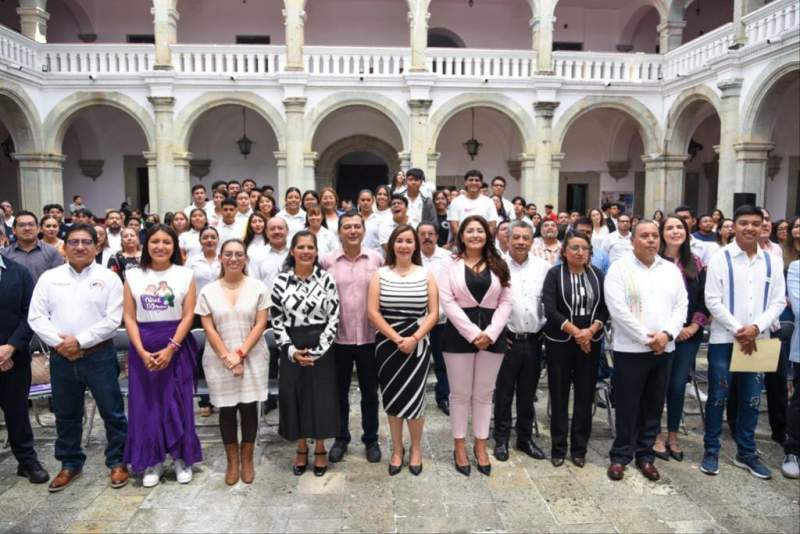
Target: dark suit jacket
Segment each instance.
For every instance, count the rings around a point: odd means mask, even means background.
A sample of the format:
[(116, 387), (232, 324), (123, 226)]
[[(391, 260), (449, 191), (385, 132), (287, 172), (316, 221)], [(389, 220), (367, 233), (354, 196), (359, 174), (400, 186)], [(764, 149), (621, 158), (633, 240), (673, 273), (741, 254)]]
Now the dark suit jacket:
[(431, 223), (438, 226), (438, 219), (436, 210), (432, 198), (424, 198), (423, 202), (422, 215), (421, 221)]
[(605, 223), (609, 230), (609, 234), (616, 231), (616, 225), (613, 220), (609, 217), (605, 218)]
[[(573, 322), (574, 313), (571, 306), (572, 300), (572, 289), (569, 279), (569, 269), (566, 264), (562, 263), (551, 268), (546, 275), (543, 286), (542, 297), (547, 321), (543, 330), (546, 337), (552, 341), (563, 342), (569, 341), (572, 337), (561, 329), (562, 325), (567, 321)], [(587, 279), (595, 296), (595, 303), (590, 316), (590, 324), (597, 320), (605, 324), (609, 316), (604, 300), (603, 285), (603, 275), (600, 270), (591, 265), (586, 268)], [(603, 329), (597, 335), (594, 341), (599, 341), (603, 335)]]
[(3, 258), (5, 266), (0, 277), (0, 336), (0, 345), (11, 344), (16, 348), (13, 358), (15, 365), (24, 365), (30, 362), (29, 346), (33, 333), (28, 324), (28, 312), (34, 285), (32, 277), (26, 268), (11, 259)]

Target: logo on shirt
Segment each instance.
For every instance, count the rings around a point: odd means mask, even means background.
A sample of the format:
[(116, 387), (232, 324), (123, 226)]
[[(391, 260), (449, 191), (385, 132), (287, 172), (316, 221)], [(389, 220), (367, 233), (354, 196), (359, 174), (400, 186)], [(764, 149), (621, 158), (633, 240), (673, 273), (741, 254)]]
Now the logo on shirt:
[(103, 281), (101, 280), (92, 280), (89, 285), (91, 289), (101, 291), (104, 289), (105, 285)]
[(160, 281), (157, 286), (154, 284), (149, 284), (140, 298), (141, 304), (144, 311), (164, 311), (175, 306), (175, 296), (174, 292), (168, 285), (166, 281)]

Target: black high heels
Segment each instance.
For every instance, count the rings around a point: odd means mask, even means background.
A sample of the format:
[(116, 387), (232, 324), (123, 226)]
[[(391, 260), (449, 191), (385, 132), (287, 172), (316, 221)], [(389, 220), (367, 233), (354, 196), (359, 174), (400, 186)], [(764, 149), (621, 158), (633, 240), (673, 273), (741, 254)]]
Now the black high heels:
[[(416, 465), (412, 465), (411, 462), (410, 464), (411, 460), (409, 457), (409, 465), (408, 467), (410, 472), (415, 476), (419, 476), (422, 472), (423, 466), (422, 462), (420, 460), (420, 464)], [(412, 449), (413, 451), (413, 446)]]
[(477, 453), (475, 453), (475, 457), (478, 471), (484, 475), (489, 476), (491, 475), (491, 463), (485, 465), (481, 465), (478, 459)]
[(299, 455), (304, 455), (306, 459), (306, 463), (301, 465), (293, 464), (292, 469), (294, 476), (300, 476), (304, 474), (307, 468), (309, 450), (302, 451), (298, 449), (295, 453)]
[(403, 461), (406, 449), (402, 448), (401, 457), (401, 462), (399, 466), (395, 466), (391, 464), (391, 456), (390, 458), (390, 462), (388, 465), (388, 471), (390, 476), (394, 476), (400, 473), (402, 469), (403, 465)]
[[(328, 464), (321, 466), (317, 466), (315, 461), (315, 464), (313, 468), (313, 472), (315, 476), (319, 477), (324, 476), (328, 468)], [(320, 452), (314, 452), (315, 456), (325, 456), (327, 453), (327, 451)]]
[(457, 462), (457, 458), (455, 450), (453, 453), (454, 465), (457, 472), (465, 476), (470, 476), (471, 471), (471, 467), (469, 463), (466, 465), (459, 465)]

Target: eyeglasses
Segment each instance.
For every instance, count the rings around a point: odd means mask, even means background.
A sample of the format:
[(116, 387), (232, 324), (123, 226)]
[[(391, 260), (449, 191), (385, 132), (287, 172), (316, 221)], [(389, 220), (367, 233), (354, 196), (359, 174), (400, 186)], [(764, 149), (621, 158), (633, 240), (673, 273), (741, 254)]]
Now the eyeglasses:
[(575, 245), (571, 245), (566, 248), (571, 252), (575, 253), (582, 252), (587, 252), (591, 251), (591, 247), (587, 246)]
[(237, 259), (242, 259), (247, 255), (243, 252), (236, 252), (228, 251), (221, 254), (223, 258), (228, 259), (236, 258)]
[(96, 243), (90, 239), (67, 239), (66, 242), (67, 246), (74, 248), (80, 246), (89, 247), (94, 245)]

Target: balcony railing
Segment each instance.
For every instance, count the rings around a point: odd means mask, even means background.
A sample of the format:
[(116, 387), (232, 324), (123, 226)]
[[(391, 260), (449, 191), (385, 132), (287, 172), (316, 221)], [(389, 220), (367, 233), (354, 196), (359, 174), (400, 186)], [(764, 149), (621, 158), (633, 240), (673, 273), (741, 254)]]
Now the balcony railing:
[(554, 71), (556, 77), (571, 80), (600, 81), (607, 82), (615, 81), (622, 82), (655, 82), (663, 78), (663, 57), (655, 54), (641, 54), (574, 52), (559, 51), (554, 53)]
[(427, 49), (426, 58), (427, 71), (446, 78), (503, 79), (525, 79), (535, 75), (537, 56), (535, 51), (507, 50), (446, 49), (432, 49)]
[(410, 48), (338, 47), (307, 46), (304, 49), (304, 63), (306, 72), (315, 76), (377, 77), (399, 76), (410, 67)]
[(154, 46), (145, 44), (61, 44), (57, 45), (40, 45), (39, 56), (41, 60), (42, 71), (63, 75), (80, 74), (84, 75), (95, 74), (138, 74), (151, 71), (154, 64)]
[(218, 45), (185, 45), (179, 44), (171, 46), (173, 66), (177, 72), (184, 74), (203, 75), (261, 75), (278, 73), (283, 69), (285, 62), (285, 47), (281, 46), (241, 45), (234, 46)]
[(726, 55), (734, 42), (733, 23), (728, 23), (671, 51), (664, 55), (665, 61), (665, 78), (670, 79), (691, 74), (705, 68), (708, 61)]
[(9, 29), (4, 26), (0, 26), (0, 59), (12, 65), (30, 69), (36, 69), (37, 57), (37, 52), (36, 43)]
[(748, 44), (754, 44), (778, 37), (787, 32), (793, 31), (796, 35), (800, 22), (800, 3), (796, 0), (784, 0), (772, 2), (757, 10), (743, 17)]

